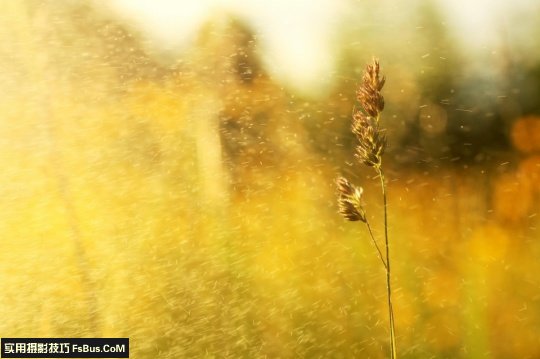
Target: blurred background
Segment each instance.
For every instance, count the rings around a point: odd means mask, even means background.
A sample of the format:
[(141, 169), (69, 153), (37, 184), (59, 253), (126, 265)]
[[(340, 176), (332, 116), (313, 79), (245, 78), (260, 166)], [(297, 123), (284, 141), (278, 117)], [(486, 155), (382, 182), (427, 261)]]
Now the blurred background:
[(384, 271), (363, 225), (344, 221), (337, 213), (334, 178), (342, 174), (364, 188), (367, 213), (379, 240), (383, 234), (380, 188), (372, 170), (356, 163), (350, 123), (357, 88), (364, 66), (376, 55), (387, 78), (382, 124), (387, 128), (389, 147), (384, 159), (389, 190), (389, 218), (398, 354), (400, 358), (540, 358), (540, 233), (538, 227), (540, 174), (540, 4), (534, 0), (494, 1), (272, 1), (127, 1), (3, 1), (0, 16), (0, 284), (0, 336), (5, 337), (131, 337), (131, 358), (387, 358), (389, 341)]

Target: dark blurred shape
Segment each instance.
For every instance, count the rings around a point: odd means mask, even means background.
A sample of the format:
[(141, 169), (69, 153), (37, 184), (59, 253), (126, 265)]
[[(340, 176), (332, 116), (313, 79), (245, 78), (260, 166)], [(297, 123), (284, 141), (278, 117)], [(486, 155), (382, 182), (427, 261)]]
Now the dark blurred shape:
[(216, 94), (220, 101), (216, 119), (218, 123), (224, 164), (229, 171), (230, 187), (234, 193), (245, 193), (268, 188), (273, 182), (265, 180), (266, 176), (281, 172), (294, 161), (303, 141), (302, 128), (290, 116), (288, 101), (291, 95), (279, 87), (262, 68), (256, 49), (256, 37), (251, 29), (238, 19), (225, 15), (210, 20), (200, 33), (194, 53), (196, 54), (190, 66), (198, 76), (204, 80), (204, 92)]
[[(418, 79), (421, 96), (416, 120), (408, 123), (408, 127), (401, 143), (403, 149), (418, 149), (403, 156), (397, 155), (409, 164), (452, 159), (451, 163), (456, 164), (481, 161), (489, 152), (509, 149), (507, 128), (499, 112), (501, 87), (498, 83), (482, 74), (472, 77), (465, 77), (464, 57), (449, 34), (439, 9), (431, 2), (424, 3), (418, 16), (422, 28), (430, 29), (422, 32), (429, 53), (420, 59), (421, 69)], [(411, 157), (413, 152), (417, 155)]]

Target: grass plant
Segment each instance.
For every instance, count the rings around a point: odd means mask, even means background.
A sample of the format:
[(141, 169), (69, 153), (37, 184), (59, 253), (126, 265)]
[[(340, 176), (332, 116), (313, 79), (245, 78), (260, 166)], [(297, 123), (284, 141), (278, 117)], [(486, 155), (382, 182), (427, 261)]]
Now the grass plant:
[(372, 64), (367, 65), (363, 75), (362, 82), (357, 91), (357, 97), (360, 107), (353, 110), (352, 130), (358, 141), (355, 156), (361, 164), (373, 168), (380, 180), (384, 212), (384, 256), (374, 235), (362, 202), (363, 188), (353, 184), (343, 177), (337, 178), (339, 211), (348, 221), (359, 221), (365, 223), (372, 242), (376, 249), (386, 273), (387, 302), (389, 315), (390, 349), (390, 358), (397, 359), (396, 346), (394, 316), (392, 303), (390, 251), (388, 232), (387, 197), (386, 183), (382, 167), (382, 159), (387, 143), (385, 130), (380, 127), (381, 112), (384, 108), (384, 98), (381, 91), (385, 83), (385, 77), (380, 75), (380, 66), (377, 59), (373, 59)]

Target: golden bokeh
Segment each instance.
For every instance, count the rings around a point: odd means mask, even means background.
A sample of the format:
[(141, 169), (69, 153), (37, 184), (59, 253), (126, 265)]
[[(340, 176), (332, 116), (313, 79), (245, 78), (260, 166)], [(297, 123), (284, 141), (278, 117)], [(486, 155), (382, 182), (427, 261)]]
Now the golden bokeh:
[[(337, 87), (316, 100), (292, 93), (271, 77), (257, 59), (257, 39), (241, 21), (225, 17), (209, 22), (193, 45), (177, 62), (164, 60), (149, 50), (135, 32), (122, 25), (100, 8), (68, 2), (8, 2), (0, 15), (0, 38), (5, 56), (0, 57), (0, 86), (6, 91), (0, 98), (0, 228), (3, 236), (0, 242), (0, 334), (5, 337), (130, 337), (133, 358), (292, 358), (384, 358), (388, 351), (388, 319), (384, 271), (364, 226), (344, 221), (337, 213), (335, 178), (344, 174), (363, 187), (366, 214), (379, 241), (384, 237), (379, 180), (355, 163), (350, 125), (358, 73), (372, 53), (354, 52), (344, 57)], [(538, 195), (540, 191), (540, 120), (534, 116), (515, 117), (507, 134), (511, 147), (464, 155), (474, 142), (464, 113), (429, 95), (433, 88), (445, 89), (445, 72), (433, 73), (432, 57), (405, 58), (383, 43), (381, 62), (387, 78), (384, 93), (387, 104), (382, 116), (390, 144), (383, 158), (388, 182), (391, 251), (398, 354), (402, 358), (537, 358), (540, 354)], [(426, 71), (419, 76), (408, 68), (418, 61)], [(464, 138), (455, 138), (458, 119), (467, 132)], [(368, 37), (365, 45), (378, 50), (376, 37)]]

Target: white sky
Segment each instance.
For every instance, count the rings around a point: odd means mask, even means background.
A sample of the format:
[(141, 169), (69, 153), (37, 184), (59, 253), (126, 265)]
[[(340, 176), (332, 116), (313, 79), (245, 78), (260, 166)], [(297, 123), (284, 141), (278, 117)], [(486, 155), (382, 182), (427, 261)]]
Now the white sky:
[[(329, 83), (336, 59), (336, 55), (333, 38), (338, 22), (343, 21), (351, 2), (347, 0), (138, 0), (111, 0), (110, 4), (117, 9), (119, 14), (127, 20), (132, 21), (150, 37), (153, 43), (160, 44), (163, 49), (176, 50), (188, 47), (202, 25), (213, 14), (220, 12), (227, 12), (243, 18), (251, 24), (258, 35), (259, 45), (262, 50), (262, 58), (271, 75), (305, 93), (315, 93)], [(495, 48), (505, 21), (515, 22), (516, 15), (532, 9), (539, 11), (538, 0), (437, 0), (442, 9), (450, 28), (474, 56), (474, 51), (489, 51), (491, 47)]]
[(335, 53), (332, 40), (335, 24), (341, 17), (340, 13), (344, 8), (344, 0), (253, 0), (249, 1), (232, 0), (113, 0), (113, 5), (124, 18), (134, 22), (151, 38), (165, 49), (181, 49), (187, 47), (194, 38), (200, 27), (215, 12), (227, 12), (246, 19), (258, 34), (259, 45), (262, 50), (262, 59), (271, 74), (280, 80), (288, 83), (298, 90), (309, 93), (311, 89), (319, 89), (330, 81), (329, 73), (334, 69)]
[(500, 41), (501, 32), (505, 30), (512, 30), (507, 27), (520, 26), (519, 22), (521, 17), (521, 25), (525, 24), (529, 25), (530, 18), (522, 17), (523, 13), (531, 15), (536, 12), (537, 17), (540, 10), (540, 1), (536, 0), (455, 0), (451, 1), (445, 0), (437, 0), (438, 4), (443, 10), (442, 14), (447, 14), (452, 28), (458, 33), (461, 40), (472, 49), (479, 46), (482, 47), (491, 46)]

